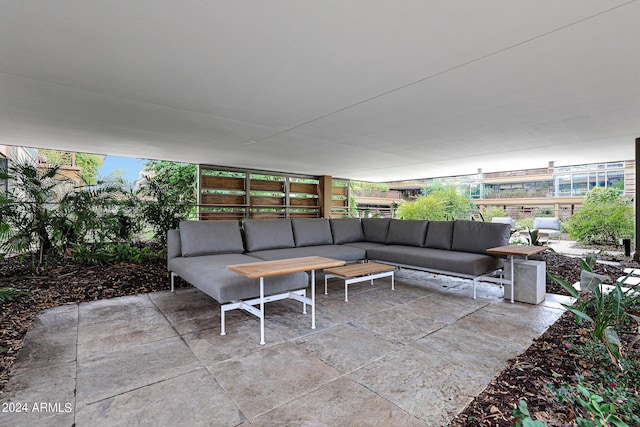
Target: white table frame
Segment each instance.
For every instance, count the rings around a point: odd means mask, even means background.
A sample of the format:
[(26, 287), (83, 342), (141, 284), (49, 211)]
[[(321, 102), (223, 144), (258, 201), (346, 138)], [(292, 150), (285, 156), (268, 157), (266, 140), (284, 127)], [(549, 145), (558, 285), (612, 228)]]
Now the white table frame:
[[(315, 320), (315, 270), (343, 265), (346, 262), (329, 258), (315, 257), (296, 258), (274, 261), (265, 261), (258, 263), (241, 264), (227, 266), (228, 269), (242, 275), (252, 278), (259, 278), (260, 295), (256, 298), (228, 303), (221, 306), (221, 335), (226, 335), (225, 324), (225, 313), (230, 310), (241, 309), (260, 318), (260, 345), (265, 345), (264, 330), (265, 313), (264, 308), (264, 303), (290, 298), (303, 302), (303, 314), (307, 313), (306, 308), (307, 304), (311, 306), (312, 322), (311, 329), (316, 329)], [(311, 298), (306, 296), (306, 288), (273, 295), (265, 296), (264, 291), (264, 278), (304, 271), (311, 271)], [(246, 272), (242, 267), (252, 268), (277, 264), (283, 262), (290, 262), (290, 266), (286, 268), (260, 271), (256, 273)], [(255, 306), (259, 304), (259, 311)]]
[(395, 291), (394, 276), (395, 270), (390, 270), (392, 271), (388, 271), (377, 273), (368, 274), (361, 276), (354, 277), (344, 276), (337, 274), (325, 273), (325, 290), (324, 294), (328, 296), (328, 287), (327, 283), (329, 278), (339, 278), (345, 280), (345, 302), (348, 302), (348, 285), (356, 283), (364, 282), (370, 280), (372, 286), (374, 283), (374, 279), (386, 277), (391, 277), (391, 289)]

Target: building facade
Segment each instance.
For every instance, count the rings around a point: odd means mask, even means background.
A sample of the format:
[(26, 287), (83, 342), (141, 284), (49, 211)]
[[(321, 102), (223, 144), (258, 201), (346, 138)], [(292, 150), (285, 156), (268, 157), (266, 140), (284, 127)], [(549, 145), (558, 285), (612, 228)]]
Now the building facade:
[[(507, 215), (518, 218), (542, 214), (546, 216), (568, 217), (581, 207), (585, 194), (594, 187), (614, 188), (620, 191), (623, 196), (633, 197), (635, 193), (635, 160), (557, 167), (551, 162), (547, 168), (541, 168), (485, 173), (479, 170), (477, 174), (387, 183), (389, 189), (385, 192), (377, 191), (375, 201), (376, 209), (391, 212), (392, 205), (412, 200), (421, 195), (423, 188), (437, 183), (454, 186), (462, 193), (468, 195), (479, 208), (498, 207), (504, 210)], [(362, 193), (354, 195), (357, 202), (367, 206), (372, 202), (369, 194)]]

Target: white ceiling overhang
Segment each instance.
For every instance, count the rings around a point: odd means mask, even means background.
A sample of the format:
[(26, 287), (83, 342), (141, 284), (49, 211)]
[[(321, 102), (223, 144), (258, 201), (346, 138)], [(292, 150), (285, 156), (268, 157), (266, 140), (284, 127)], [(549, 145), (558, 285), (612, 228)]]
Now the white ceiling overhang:
[(558, 165), (622, 160), (634, 158), (634, 141), (640, 134), (640, 2), (634, 1), (595, 0), (483, 1), (388, 1), (352, 0), (317, 1), (85, 0), (23, 0), (0, 2), (0, 144), (21, 145), (359, 179), (385, 181), (473, 173), (546, 166), (550, 160)]

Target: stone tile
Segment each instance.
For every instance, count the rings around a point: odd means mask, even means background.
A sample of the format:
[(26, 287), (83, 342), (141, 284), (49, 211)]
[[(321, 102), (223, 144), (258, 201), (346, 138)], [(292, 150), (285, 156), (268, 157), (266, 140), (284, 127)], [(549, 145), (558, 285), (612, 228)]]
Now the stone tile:
[(128, 347), (127, 351), (116, 350), (102, 354), (97, 354), (92, 357), (78, 362), (77, 375), (77, 401), (79, 407), (159, 381), (192, 371), (202, 366), (184, 342), (178, 336), (166, 339)]
[(245, 356), (214, 365), (209, 370), (226, 392), (236, 403), (241, 411), (250, 419), (281, 405), (297, 397), (305, 394), (327, 383), (340, 376), (338, 371), (306, 353), (291, 343), (284, 343)]
[(308, 335), (313, 334), (335, 324), (318, 310), (318, 305), (316, 302), (316, 329), (311, 329), (312, 321), (311, 307), (307, 304), (307, 314), (302, 314), (302, 303), (295, 300), (287, 299), (270, 303), (265, 305), (266, 318), (265, 325), (270, 329), (278, 332), (283, 339), (290, 341)]
[(18, 372), (14, 371), (2, 394), (2, 401), (9, 403), (21, 403), (23, 412), (0, 413), (0, 425), (25, 426), (48, 426), (73, 425), (74, 419), (75, 397), (74, 393), (75, 389), (76, 365), (75, 361), (69, 363), (47, 367), (26, 369)]
[(314, 356), (343, 373), (348, 373), (369, 363), (400, 347), (381, 336), (366, 332), (349, 324), (336, 326), (297, 340), (294, 342), (309, 354)]
[(159, 310), (166, 314), (168, 312), (188, 310), (215, 305), (219, 308), (219, 304), (213, 299), (201, 291), (195, 288), (188, 288), (186, 289), (177, 289), (175, 292), (167, 291), (156, 292), (148, 294), (151, 300)]
[(84, 325), (78, 332), (78, 360), (83, 361), (91, 358), (98, 354), (119, 350), (125, 350), (131, 346), (147, 343), (175, 336), (178, 334), (163, 315), (157, 314), (152, 316), (144, 317), (135, 320), (119, 319), (108, 322), (101, 322)]
[(544, 304), (535, 305), (519, 302), (510, 303), (507, 299), (489, 305), (484, 309), (488, 312), (499, 314), (518, 319), (525, 319), (548, 327), (556, 321), (564, 312), (564, 308), (559, 309), (551, 304), (549, 305), (542, 305)]
[(413, 345), (433, 357), (442, 358), (466, 367), (475, 366), (492, 372), (497, 369), (506, 367), (508, 360), (522, 353), (528, 347), (512, 341), (500, 339), (490, 335), (483, 329), (476, 328), (470, 329), (454, 324), (437, 331), (430, 335), (416, 341)]
[(352, 323), (358, 327), (384, 336), (391, 341), (406, 344), (430, 334), (448, 324), (426, 317), (430, 313), (419, 313), (409, 308), (407, 304), (391, 309), (379, 312), (354, 320)]
[(459, 304), (450, 300), (449, 295), (443, 298), (442, 294), (434, 294), (432, 297), (419, 299), (407, 304), (405, 307), (408, 311), (416, 312), (419, 316), (431, 319), (441, 323), (450, 324), (478, 310), (482, 306), (476, 306), (472, 304)]
[(180, 425), (197, 426), (236, 426), (246, 419), (206, 369), (199, 369), (192, 372), (152, 384), (85, 406), (78, 410), (75, 423), (80, 426), (123, 426), (127, 425), (146, 426), (176, 426)]
[(368, 292), (364, 292), (357, 297), (365, 300), (381, 302), (390, 307), (406, 304), (421, 298), (425, 298), (432, 294), (431, 292), (421, 287), (405, 285), (401, 283), (397, 283), (394, 290), (390, 289), (391, 283), (389, 279), (387, 286), (369, 290)]
[(356, 319), (390, 308), (390, 306), (383, 301), (375, 299), (352, 298), (347, 303), (343, 299), (338, 301), (334, 300), (316, 299), (316, 323), (321, 322), (323, 326), (331, 326)]
[[(499, 285), (499, 284), (487, 282), (478, 282), (476, 289), (477, 300), (483, 302), (489, 302), (501, 300), (504, 298), (504, 288)], [(473, 302), (473, 284), (472, 280), (461, 281), (447, 290), (456, 297), (454, 298), (460, 298), (461, 304), (465, 298), (469, 299)]]
[(17, 355), (13, 369), (14, 372), (26, 369), (34, 369), (58, 365), (76, 361), (77, 332), (72, 329), (70, 332), (63, 332), (53, 333), (41, 328), (36, 328), (31, 330), (27, 333), (23, 342), (23, 346)]
[[(179, 334), (186, 334), (211, 328), (216, 328), (220, 331), (221, 319), (220, 304), (199, 290), (190, 288), (177, 290), (173, 294), (170, 291), (149, 294), (153, 302), (169, 321)], [(253, 316), (241, 310), (234, 310), (226, 313), (225, 320), (227, 325), (237, 322), (245, 321)]]
[(157, 315), (159, 312), (147, 294), (140, 295), (101, 300), (84, 303), (79, 304), (79, 327), (89, 324), (103, 322), (112, 322), (118, 320), (129, 320), (133, 322), (140, 318)]
[(409, 413), (413, 416), (433, 426), (440, 426), (445, 425), (471, 401), (476, 392), (476, 386), (469, 387), (468, 380), (468, 375), (461, 373), (461, 366), (437, 357), (429, 357), (421, 350), (407, 346), (376, 361), (348, 375), (348, 376)]
[[(36, 410), (33, 406), (29, 407), (29, 412), (11, 413), (5, 413), (0, 416), (0, 425), (15, 427), (59, 427), (66, 426), (71, 427), (75, 426), (73, 409), (71, 412), (64, 412), (69, 408), (62, 406), (57, 406), (47, 407), (47, 402), (42, 402), (45, 406)], [(35, 407), (39, 407), (39, 402)]]
[(250, 420), (253, 426), (272, 426), (276, 425), (297, 426), (425, 426), (428, 424), (413, 417), (406, 412), (356, 382), (346, 378), (340, 378), (299, 398)]
[(72, 304), (70, 305), (64, 305), (48, 309), (42, 312), (32, 324), (30, 329), (42, 329), (48, 332), (61, 331), (72, 332), (77, 330), (78, 316), (78, 304)]
[(573, 305), (576, 300), (575, 298), (565, 295), (560, 295), (547, 293), (545, 298), (540, 305), (551, 308), (555, 308), (561, 310), (567, 310), (561, 304), (569, 305)]
[(226, 335), (221, 337), (219, 328), (208, 329), (183, 335), (184, 340), (193, 353), (204, 366), (208, 366), (228, 360), (245, 356), (251, 353), (256, 352), (283, 342), (283, 338), (275, 331), (265, 326), (265, 345), (260, 345), (260, 328), (259, 321), (252, 319), (246, 321), (234, 323), (226, 326)]
[(522, 345), (526, 348), (532, 344), (533, 340), (542, 334), (547, 328), (547, 326), (531, 321), (525, 317), (517, 317), (494, 313), (487, 310), (479, 310), (457, 321), (457, 326), (471, 330), (475, 329), (481, 330), (489, 336), (507, 341), (511, 341)]

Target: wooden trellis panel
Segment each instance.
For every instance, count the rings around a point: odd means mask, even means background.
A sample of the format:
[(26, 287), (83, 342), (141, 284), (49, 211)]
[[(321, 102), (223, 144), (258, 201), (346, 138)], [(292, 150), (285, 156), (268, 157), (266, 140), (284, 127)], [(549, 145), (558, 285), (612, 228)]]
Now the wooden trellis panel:
[[(321, 217), (319, 177), (292, 175), (270, 172), (242, 170), (234, 170), (200, 165), (199, 195), (200, 219), (231, 219), (254, 218), (266, 219), (299, 217), (312, 218)], [(343, 193), (344, 189), (338, 191)]]

